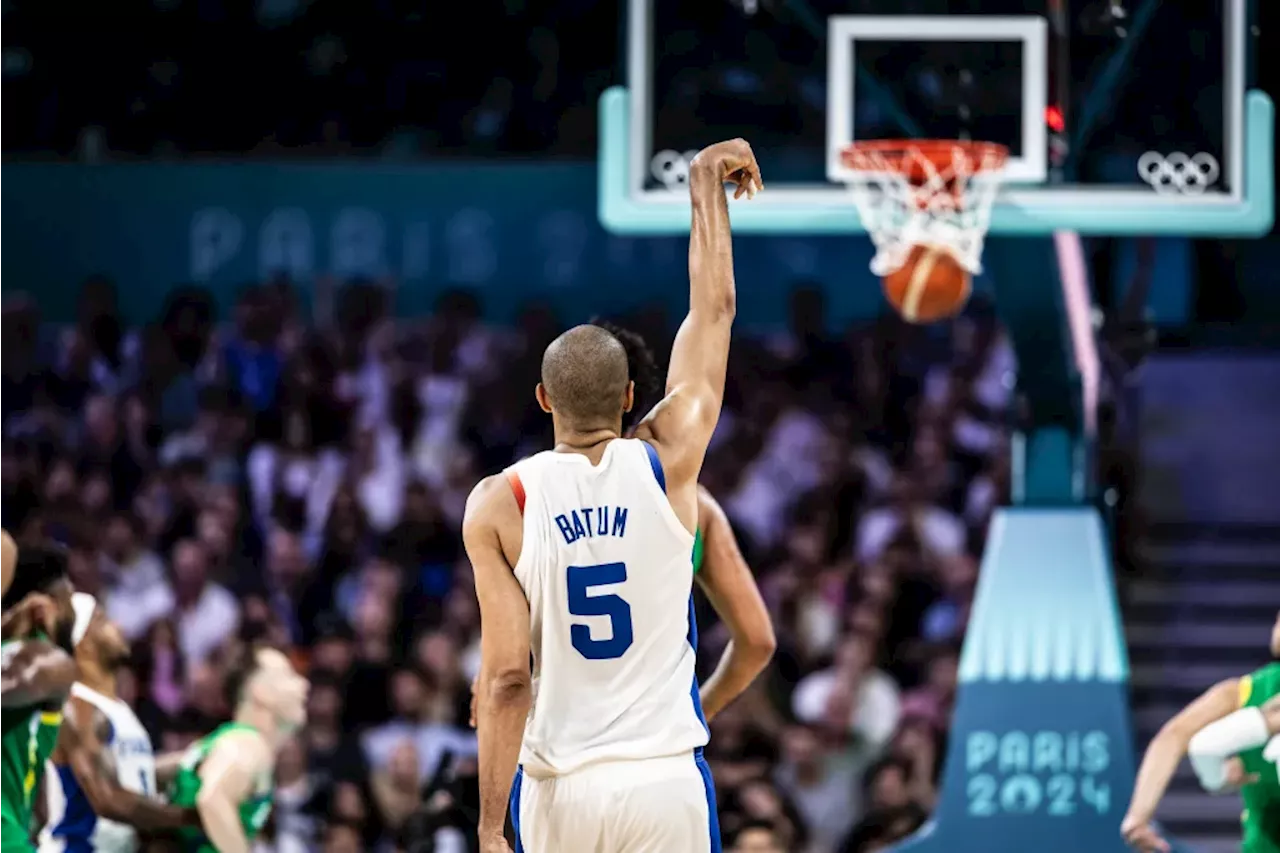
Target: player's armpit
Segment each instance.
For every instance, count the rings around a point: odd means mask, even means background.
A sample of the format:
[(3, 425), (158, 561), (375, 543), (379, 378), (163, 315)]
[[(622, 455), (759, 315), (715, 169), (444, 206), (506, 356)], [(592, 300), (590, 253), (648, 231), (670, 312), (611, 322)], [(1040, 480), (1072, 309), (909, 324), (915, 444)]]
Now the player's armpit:
[(702, 567), (696, 577), (717, 613), (729, 628), (731, 639), (715, 671), (701, 688), (701, 699), (706, 718), (711, 719), (745, 690), (767, 665), (776, 647), (776, 639), (770, 617), (753, 576), (742, 555), (728, 520), (720, 506), (705, 489), (699, 487), (699, 518), (705, 541), (705, 554)]
[(468, 498), (463, 525), (463, 542), (473, 569), (481, 616), (481, 668), (477, 683), (477, 729), (479, 745), (480, 836), (502, 833), (510, 789), (516, 771), (523, 732), (532, 697), (530, 662), (530, 616), (528, 603), (504, 551), (499, 533), (504, 525), (520, 524), (520, 512), (506, 477), (489, 477), (479, 483)]
[(95, 813), (100, 817), (124, 823), (148, 832), (200, 825), (196, 810), (179, 808), (155, 801), (123, 788), (119, 782), (116, 768), (105, 745), (110, 729), (109, 723), (101, 711), (88, 702), (74, 697), (64, 706), (64, 723), (59, 733), (57, 749), (62, 761), (69, 766)]
[(200, 767), (201, 787), (195, 802), (203, 830), (214, 848), (224, 853), (250, 853), (250, 844), (240, 819), (239, 805), (249, 797), (259, 776), (268, 771), (271, 763), (271, 751), (265, 740), (257, 732), (231, 732), (219, 739)]
[(44, 640), (31, 639), (6, 643), (4, 649), (3, 672), (0, 676), (0, 706), (7, 708), (23, 707), (55, 701), (62, 701), (68, 694), (77, 674), (75, 662), (66, 652)]

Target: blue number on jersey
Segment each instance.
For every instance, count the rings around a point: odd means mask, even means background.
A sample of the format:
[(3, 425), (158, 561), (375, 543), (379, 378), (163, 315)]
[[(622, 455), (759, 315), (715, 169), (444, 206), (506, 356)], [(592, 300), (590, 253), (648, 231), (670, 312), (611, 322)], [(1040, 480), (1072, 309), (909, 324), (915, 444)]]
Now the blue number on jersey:
[(620, 562), (586, 566), (570, 566), (567, 570), (568, 608), (571, 614), (578, 616), (608, 616), (611, 624), (611, 636), (607, 639), (593, 639), (587, 624), (572, 624), (571, 629), (571, 641), (574, 648), (588, 660), (607, 660), (620, 658), (633, 644), (633, 628), (630, 605), (616, 594), (589, 596), (588, 591), (593, 587), (624, 582), (627, 576), (625, 564)]

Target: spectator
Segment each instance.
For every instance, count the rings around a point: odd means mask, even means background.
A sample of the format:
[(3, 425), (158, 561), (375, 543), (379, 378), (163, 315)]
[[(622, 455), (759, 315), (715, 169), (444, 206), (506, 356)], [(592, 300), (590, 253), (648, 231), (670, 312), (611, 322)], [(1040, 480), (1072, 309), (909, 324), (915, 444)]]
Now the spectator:
[(239, 624), (239, 608), (234, 597), (228, 590), (209, 580), (207, 554), (203, 546), (193, 540), (182, 540), (174, 546), (172, 553), (173, 582), (170, 605), (165, 615), (175, 615), (183, 655), (189, 666), (202, 663), (231, 636), (236, 632)]

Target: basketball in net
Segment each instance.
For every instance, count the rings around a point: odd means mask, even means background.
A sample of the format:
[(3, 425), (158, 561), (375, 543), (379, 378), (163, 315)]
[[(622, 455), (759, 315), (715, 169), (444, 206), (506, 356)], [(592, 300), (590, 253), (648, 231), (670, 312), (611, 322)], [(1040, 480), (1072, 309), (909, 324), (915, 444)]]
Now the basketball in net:
[(905, 319), (914, 323), (929, 323), (956, 315), (965, 305), (972, 288), (972, 275), (980, 272), (983, 243), (1008, 154), (1007, 148), (991, 143), (942, 140), (857, 141), (841, 151), (845, 180), (860, 217), (876, 249), (870, 268), (881, 277), (886, 298)]

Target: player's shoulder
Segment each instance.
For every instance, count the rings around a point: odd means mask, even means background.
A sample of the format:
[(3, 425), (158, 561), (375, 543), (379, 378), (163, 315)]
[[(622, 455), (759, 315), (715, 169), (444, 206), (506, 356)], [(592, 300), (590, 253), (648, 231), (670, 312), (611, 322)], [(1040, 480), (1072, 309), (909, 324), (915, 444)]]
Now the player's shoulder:
[(1241, 677), (1239, 681), (1239, 706), (1257, 705), (1275, 696), (1280, 694), (1280, 661), (1275, 661), (1265, 665), (1251, 673)]
[(464, 513), (464, 526), (495, 521), (514, 510), (518, 515), (519, 509), (511, 478), (506, 470), (502, 472), (484, 477), (473, 487), (468, 497)]

